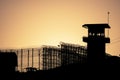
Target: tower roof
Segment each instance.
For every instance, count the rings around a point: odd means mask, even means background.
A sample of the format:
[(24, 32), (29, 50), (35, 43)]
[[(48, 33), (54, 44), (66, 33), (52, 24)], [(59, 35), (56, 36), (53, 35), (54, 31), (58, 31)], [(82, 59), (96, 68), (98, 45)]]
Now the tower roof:
[(88, 28), (110, 28), (110, 26), (106, 23), (104, 24), (85, 24), (81, 27)]

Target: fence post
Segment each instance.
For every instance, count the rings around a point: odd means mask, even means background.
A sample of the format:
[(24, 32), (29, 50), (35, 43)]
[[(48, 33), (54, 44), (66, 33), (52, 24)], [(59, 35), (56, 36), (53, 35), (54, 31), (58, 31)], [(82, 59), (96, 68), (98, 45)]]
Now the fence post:
[(23, 49), (21, 49), (21, 71), (22, 73), (23, 61)]
[(29, 48), (28, 50), (28, 68), (29, 66)]
[(33, 58), (34, 60), (33, 56), (34, 58), (33, 54), (34, 50), (32, 47), (32, 68), (34, 65), (34, 61)]
[(40, 71), (40, 49), (38, 49), (38, 58), (39, 62), (38, 60), (38, 67)]

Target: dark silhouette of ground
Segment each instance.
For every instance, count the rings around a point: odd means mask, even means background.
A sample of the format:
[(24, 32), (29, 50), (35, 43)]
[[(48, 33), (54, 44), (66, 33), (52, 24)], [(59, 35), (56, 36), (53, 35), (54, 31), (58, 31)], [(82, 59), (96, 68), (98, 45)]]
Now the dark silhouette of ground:
[(102, 78), (107, 76), (108, 74), (110, 78), (111, 77), (115, 75), (117, 76), (115, 77), (118, 77), (117, 74), (118, 73), (120, 72), (120, 57), (116, 56), (107, 56), (106, 59), (105, 63), (107, 64), (92, 64), (92, 65), (85, 63), (78, 63), (66, 65), (59, 67), (47, 70), (39, 70), (35, 71), (21, 72), (15, 71), (15, 67), (17, 66), (17, 59), (15, 53), (0, 53), (0, 76), (1, 74), (0, 80), (6, 80), (8, 78), (11, 80), (57, 80), (72, 79), (74, 78), (75, 80), (77, 79), (79, 80), (83, 78), (85, 79), (89, 78), (90, 79), (95, 79), (95, 77)]
[(44, 80), (42, 79), (47, 80), (61, 80), (68, 79), (72, 79), (76, 80), (77, 78), (77, 80), (84, 79), (89, 79), (87, 78), (92, 79), (96, 79), (96, 77), (99, 78), (104, 79), (105, 76), (106, 78), (109, 74), (109, 77), (108, 78), (112, 77), (118, 73), (116, 72), (119, 72), (120, 71), (118, 67), (116, 67), (117, 63), (115, 66), (111, 64), (107, 65), (109, 64), (105, 65), (93, 65), (95, 66), (91, 65), (83, 64), (82, 65), (78, 63), (79, 64), (73, 64), (69, 65), (56, 68), (48, 70), (45, 70), (34, 72), (25, 73), (21, 74), (21, 76), (20, 80), (40, 80), (40, 79)]

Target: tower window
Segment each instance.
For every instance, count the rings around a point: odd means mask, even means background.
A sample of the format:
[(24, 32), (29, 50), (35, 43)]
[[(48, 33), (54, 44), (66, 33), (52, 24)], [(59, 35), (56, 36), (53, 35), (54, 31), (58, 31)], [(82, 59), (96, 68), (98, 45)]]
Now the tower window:
[(101, 33), (101, 36), (104, 36), (104, 33)]
[(92, 36), (92, 33), (89, 33), (89, 36)]

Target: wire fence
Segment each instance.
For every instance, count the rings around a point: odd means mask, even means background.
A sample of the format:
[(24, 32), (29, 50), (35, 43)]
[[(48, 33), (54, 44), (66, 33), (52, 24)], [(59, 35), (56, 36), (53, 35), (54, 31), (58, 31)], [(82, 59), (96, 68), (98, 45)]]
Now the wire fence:
[(66, 65), (78, 62), (83, 63), (86, 61), (86, 57), (87, 49), (83, 46), (76, 45), (70, 44), (62, 43), (60, 47), (46, 46), (45, 46), (41, 48), (35, 48), (19, 49), (10, 49), (0, 50), (0, 52), (15, 52), (17, 56), (18, 67), (17, 65), (16, 70), (22, 72), (27, 72), (25, 71), (29, 68), (34, 68), (38, 70), (47, 70), (53, 68), (60, 67), (58, 66)]
[(26, 68), (30, 67), (34, 67), (40, 70), (41, 68), (42, 70), (42, 56), (41, 49), (39, 48), (30, 48), (28, 49), (14, 49), (0, 50), (2, 52), (15, 52), (17, 56), (17, 61), (18, 59), (17, 63), (18, 62), (17, 70), (21, 72), (27, 71), (26, 70)]

